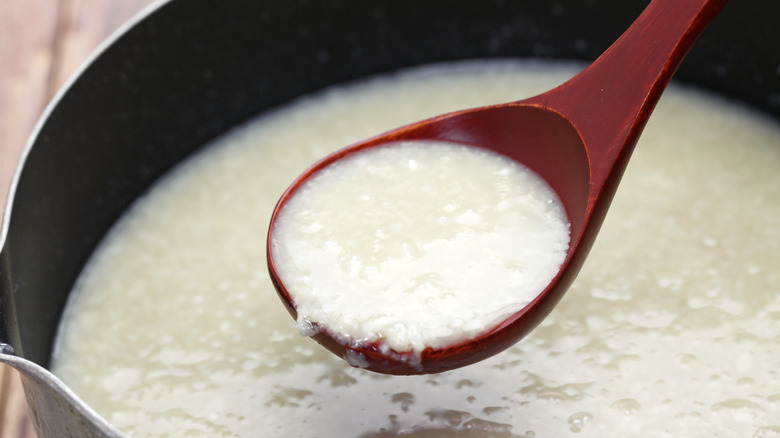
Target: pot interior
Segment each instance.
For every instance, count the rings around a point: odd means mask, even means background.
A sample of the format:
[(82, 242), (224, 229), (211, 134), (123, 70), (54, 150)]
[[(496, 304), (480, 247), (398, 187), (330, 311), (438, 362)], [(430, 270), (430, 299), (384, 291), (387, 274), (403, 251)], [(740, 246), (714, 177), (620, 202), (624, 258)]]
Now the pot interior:
[[(261, 112), (330, 85), (415, 65), (461, 59), (529, 57), (593, 60), (637, 17), (646, 2), (607, 1), (507, 2), (501, 0), (458, 2), (431, 0), (424, 3), (401, 0), (319, 2), (302, 0), (290, 2), (211, 2), (204, 0), (173, 0), (132, 27), (90, 64), (51, 110), (24, 165), (16, 192), (5, 245), (0, 256), (0, 277), (5, 335), (20, 356), (47, 367), (59, 321), (73, 283), (95, 246), (124, 210), (162, 174), (213, 138)], [(780, 28), (775, 24), (780, 2), (731, 2), (708, 29), (678, 71), (676, 79), (727, 94), (780, 118), (780, 74), (775, 56), (780, 50)]]

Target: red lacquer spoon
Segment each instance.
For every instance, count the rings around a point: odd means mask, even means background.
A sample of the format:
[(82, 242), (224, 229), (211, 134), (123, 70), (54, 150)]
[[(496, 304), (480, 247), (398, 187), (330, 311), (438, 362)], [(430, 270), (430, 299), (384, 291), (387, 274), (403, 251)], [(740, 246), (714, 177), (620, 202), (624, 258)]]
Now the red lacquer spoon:
[(450, 113), (399, 128), (341, 150), (317, 163), (298, 178), (282, 196), (271, 219), (267, 250), (270, 275), (279, 294), (292, 316), (297, 317), (295, 302), (279, 277), (274, 264), (270, 237), (280, 210), (301, 185), (313, 175), (332, 163), (361, 150), (397, 141), (433, 140), (463, 143), (495, 151), (514, 159), (535, 171), (556, 191), (564, 206), (571, 224), (570, 248), (558, 274), (536, 299), (496, 327), (480, 335), (446, 347), (421, 351), (420, 361), (410, 360), (409, 353), (386, 354), (375, 344), (355, 348), (341, 343), (322, 326), (314, 339), (340, 357), (359, 357), (368, 370), (390, 374), (420, 374), (441, 372), (471, 364), (501, 352), (523, 338), (550, 313), (577, 275), (596, 237), (636, 142), (664, 89), (694, 42), (728, 0), (653, 0), (633, 24), (607, 51), (585, 70), (557, 88), (526, 100)]

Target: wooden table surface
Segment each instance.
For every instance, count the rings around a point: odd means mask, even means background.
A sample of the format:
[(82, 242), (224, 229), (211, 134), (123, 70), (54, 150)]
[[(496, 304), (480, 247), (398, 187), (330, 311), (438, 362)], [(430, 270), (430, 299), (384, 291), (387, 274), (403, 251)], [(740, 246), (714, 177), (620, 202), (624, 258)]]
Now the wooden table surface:
[[(73, 74), (96, 47), (126, 21), (155, 0), (0, 0), (0, 213), (4, 209), (8, 188), (21, 153), (38, 118), (51, 98), (67, 79)], [(15, 370), (0, 364), (0, 438), (31, 438), (36, 436), (29, 419), (28, 409)]]

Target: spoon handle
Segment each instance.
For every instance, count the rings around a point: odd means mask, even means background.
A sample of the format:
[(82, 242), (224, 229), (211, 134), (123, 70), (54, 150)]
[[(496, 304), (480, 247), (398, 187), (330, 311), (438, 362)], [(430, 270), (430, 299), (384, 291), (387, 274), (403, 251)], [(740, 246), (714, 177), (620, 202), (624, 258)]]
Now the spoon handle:
[(633, 149), (650, 115), (666, 86), (694, 42), (729, 0), (653, 0), (623, 35), (583, 72), (564, 84), (527, 102), (555, 109), (568, 119), (579, 132), (588, 152), (591, 175), (591, 201), (595, 202), (603, 191), (614, 192)]

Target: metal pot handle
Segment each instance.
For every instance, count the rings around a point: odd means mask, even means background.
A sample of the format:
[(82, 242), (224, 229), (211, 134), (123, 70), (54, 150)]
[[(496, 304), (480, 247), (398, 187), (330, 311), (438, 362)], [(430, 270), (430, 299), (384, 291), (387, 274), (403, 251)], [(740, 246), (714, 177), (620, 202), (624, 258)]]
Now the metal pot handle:
[(25, 395), (31, 410), (34, 427), (39, 438), (124, 438), (123, 434), (104, 419), (82, 401), (56, 377), (52, 373), (36, 364), (23, 358), (10, 354), (0, 353), (0, 361), (15, 368), (19, 372)]
[(41, 438), (123, 438), (123, 434), (101, 417), (81, 400), (61, 381), (46, 369), (22, 357), (21, 348), (17, 326), (13, 284), (10, 277), (10, 263), (8, 254), (3, 247), (0, 251), (0, 363), (4, 363), (14, 368), (19, 372), (27, 401), (33, 414), (32, 417), (37, 434)]

